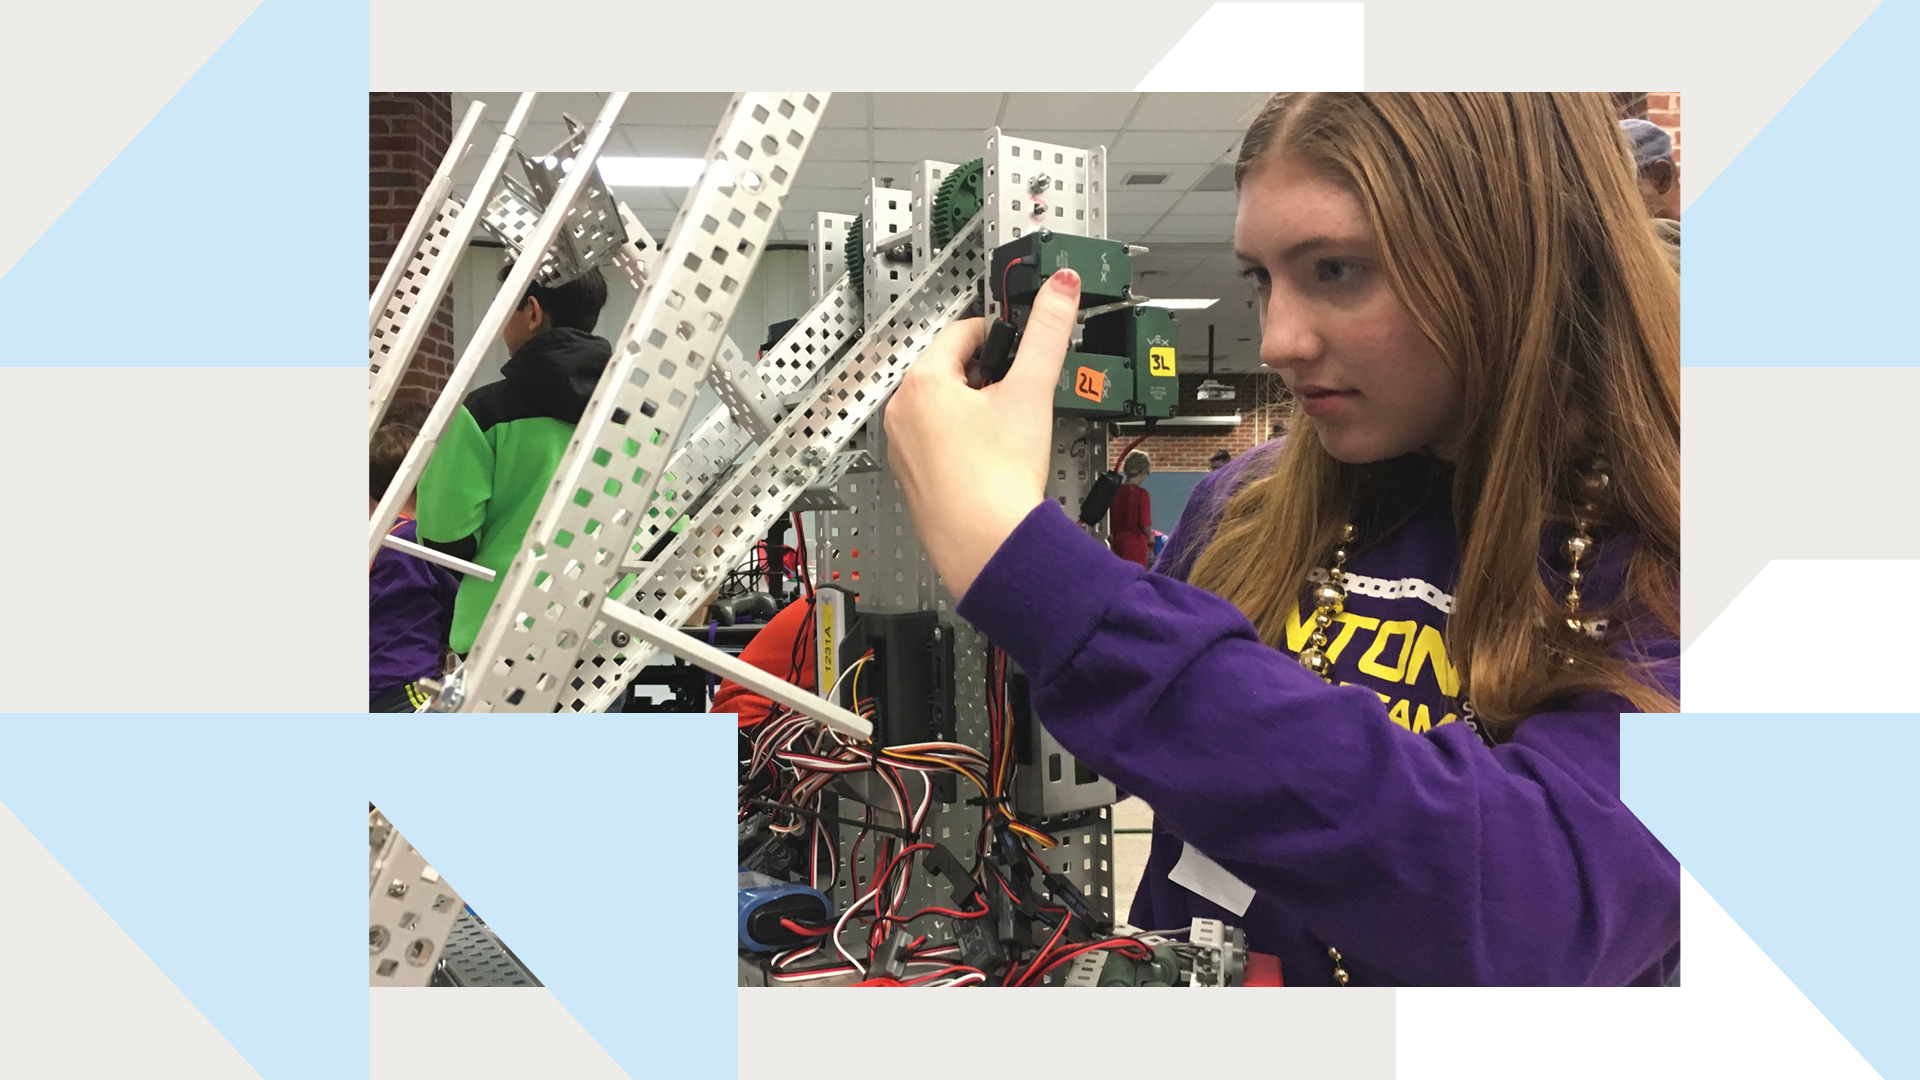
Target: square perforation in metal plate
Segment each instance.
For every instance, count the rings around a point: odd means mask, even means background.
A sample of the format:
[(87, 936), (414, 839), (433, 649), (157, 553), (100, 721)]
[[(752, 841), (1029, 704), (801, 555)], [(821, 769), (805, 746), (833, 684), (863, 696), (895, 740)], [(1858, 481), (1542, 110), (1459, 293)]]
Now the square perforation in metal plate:
[(817, 302), (846, 269), (845, 241), (848, 224), (854, 215), (840, 212), (816, 212), (809, 230), (809, 279), (810, 301)]
[[(642, 578), (629, 603), (672, 626), (685, 621), (712, 589), (707, 583), (743, 559), (747, 550), (805, 489), (887, 395), (937, 330), (966, 308), (983, 267), (977, 220), (865, 335), (844, 360), (822, 375), (800, 403), (782, 419), (772, 436), (742, 462)], [(576, 673), (572, 709), (596, 711), (606, 708), (627, 678), (653, 654), (650, 646), (614, 649), (597, 640), (582, 656), (582, 669), (591, 661), (595, 674)]]
[(986, 241), (989, 251), (1040, 228), (1098, 238), (1107, 237), (1105, 147), (1077, 148), (1043, 142), (1005, 133), (998, 126), (989, 130), (983, 182), (986, 223)]
[[(543, 284), (552, 285), (574, 279), (591, 267), (609, 259), (629, 242), (619, 207), (601, 177), (596, 163), (587, 183), (567, 212), (564, 228), (546, 255), (537, 279)], [(541, 206), (549, 205), (582, 151), (588, 131), (567, 118), (574, 133), (548, 153), (536, 159), (521, 155), (521, 162), (533, 190), (534, 200)]]
[(912, 253), (913, 195), (911, 190), (871, 182), (863, 206), (863, 275), (865, 312), (875, 317), (896, 302), (914, 278)]
[(527, 239), (532, 233), (542, 213), (543, 204), (530, 189), (510, 176), (502, 175), (500, 187), (487, 203), (481, 223), (487, 230), (507, 248), (513, 258), (517, 260), (523, 253)]
[(417, 311), (423, 296), (436, 305), (442, 290), (431, 287), (429, 283), (439, 271), (457, 220), (464, 209), (459, 200), (449, 197), (432, 220), (412, 254), (371, 333), (369, 347), (370, 378), (377, 375), (391, 357), (391, 349)]
[[(584, 644), (605, 628), (597, 609), (620, 572), (621, 564), (688, 416), (688, 408), (711, 361), (825, 105), (824, 94), (755, 94), (736, 97), (664, 251), (652, 287), (640, 295), (550, 490), (528, 529), (526, 547), (507, 572), (469, 663), (459, 708), (477, 710), (548, 711), (581, 687), (572, 670)], [(581, 564), (581, 578), (551, 598), (533, 586), (548, 562)]]
[(458, 894), (376, 810), (370, 814), (370, 832), (379, 839), (370, 848), (370, 986), (427, 986), (442, 955), (444, 942), (464, 904)]
[[(734, 420), (731, 410), (723, 405), (704, 418), (669, 462), (626, 560), (628, 570), (636, 570), (667, 532), (682, 529), (688, 513), (701, 504), (715, 479), (725, 474), (741, 452), (758, 440)], [(782, 388), (782, 394), (798, 391), (849, 343), (853, 328), (849, 302), (850, 288), (844, 276), (836, 281), (827, 298), (812, 305), (780, 340), (761, 357), (756, 371), (768, 386)]]
[(924, 160), (916, 165), (910, 186), (913, 196), (912, 210), (913, 214), (913, 265), (916, 276), (930, 262), (933, 252), (931, 224), (933, 203), (939, 186), (953, 169), (957, 167), (954, 163), (930, 160)]

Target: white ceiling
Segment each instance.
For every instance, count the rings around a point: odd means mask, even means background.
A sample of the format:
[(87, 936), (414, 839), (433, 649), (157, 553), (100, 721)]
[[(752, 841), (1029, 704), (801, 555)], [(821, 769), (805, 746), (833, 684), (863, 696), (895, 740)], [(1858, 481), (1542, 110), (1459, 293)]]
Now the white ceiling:
[[(904, 187), (919, 160), (966, 161), (983, 154), (987, 127), (1063, 145), (1109, 148), (1110, 236), (1152, 249), (1136, 259), (1136, 291), (1152, 297), (1219, 297), (1213, 308), (1181, 313), (1182, 354), (1203, 371), (1208, 323), (1216, 324), (1218, 371), (1245, 371), (1257, 368), (1257, 324), (1231, 249), (1234, 194), (1191, 190), (1215, 164), (1232, 161), (1245, 126), (1265, 94), (835, 93), (770, 239), (804, 244), (816, 211), (858, 211), (869, 178), (892, 177)], [(722, 93), (637, 93), (630, 96), (605, 152), (616, 156), (698, 157), (704, 155), (730, 97)], [(521, 146), (544, 149), (566, 138), (562, 112), (585, 124), (598, 114), (605, 97), (601, 94), (559, 93), (537, 97)], [(615, 192), (655, 235), (664, 239), (687, 192), (683, 189), (616, 188)], [(515, 103), (514, 93), (454, 93), (454, 115), (459, 118), (474, 99), (486, 102), (478, 145), (489, 146)], [(1168, 174), (1164, 185), (1127, 188), (1122, 180), (1133, 172)]]

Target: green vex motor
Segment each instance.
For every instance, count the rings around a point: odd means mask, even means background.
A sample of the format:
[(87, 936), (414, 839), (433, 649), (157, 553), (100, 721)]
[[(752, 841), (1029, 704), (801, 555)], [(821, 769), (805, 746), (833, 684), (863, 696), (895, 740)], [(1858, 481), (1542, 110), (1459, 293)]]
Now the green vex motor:
[(1134, 378), (1131, 362), (1126, 357), (1082, 352), (1067, 352), (1056, 388), (1054, 411), (1060, 415), (1091, 417), (1114, 417), (1130, 415), (1133, 410)]
[(1113, 311), (1087, 319), (1081, 346), (1089, 352), (1126, 357), (1132, 362), (1133, 394), (1137, 414), (1149, 418), (1173, 417), (1179, 398), (1179, 388), (1176, 366), (1178, 327), (1171, 312), (1163, 307), (1137, 306)]
[(996, 248), (991, 262), (992, 286), (1005, 304), (1030, 305), (1041, 284), (1059, 269), (1072, 268), (1082, 279), (1081, 308), (1118, 302), (1125, 299), (1132, 275), (1132, 264), (1125, 245), (1116, 241), (1080, 236), (1041, 229)]

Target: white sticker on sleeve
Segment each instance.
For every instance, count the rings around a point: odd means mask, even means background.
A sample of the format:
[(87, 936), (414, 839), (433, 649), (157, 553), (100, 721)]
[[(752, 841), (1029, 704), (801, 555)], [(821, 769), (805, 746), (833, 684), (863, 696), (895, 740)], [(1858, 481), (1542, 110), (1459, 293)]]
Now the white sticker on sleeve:
[(1184, 845), (1182, 855), (1168, 875), (1170, 881), (1232, 912), (1237, 916), (1244, 916), (1256, 891), (1189, 843)]

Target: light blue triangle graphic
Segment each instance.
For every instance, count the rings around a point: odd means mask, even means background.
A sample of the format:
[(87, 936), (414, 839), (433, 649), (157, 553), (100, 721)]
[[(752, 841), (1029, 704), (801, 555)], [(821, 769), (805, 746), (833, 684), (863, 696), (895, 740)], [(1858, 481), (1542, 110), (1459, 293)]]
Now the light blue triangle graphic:
[(1913, 975), (1920, 962), (1920, 935), (1912, 910), (1920, 875), (1915, 866), (1914, 821), (1920, 806), (1912, 772), (1920, 756), (1920, 715), (1698, 715), (1622, 717), (1622, 798), (1742, 929), (1886, 1080), (1920, 1078), (1920, 1054), (1911, 1030), (1920, 1002)]
[(1920, 2), (1885, 0), (1693, 203), (1684, 220), (1683, 364), (1687, 366), (1908, 366), (1920, 364), (1920, 342), (1906, 316), (1920, 287), (1920, 199), (1915, 198), (1916, 173), (1920, 171), (1920, 127), (1912, 104), (1920, 87)]
[[(0, 319), (10, 328), (0, 358), (4, 366), (237, 366), (264, 367), (359, 366), (365, 360), (346, 343), (357, 341), (363, 250), (369, 9), (366, 5), (265, 0), (0, 281)], [(88, 138), (87, 117), (74, 116), (70, 137)]]
[(365, 968), (357, 947), (367, 901), (356, 886), (364, 799), (355, 781), (362, 772), (352, 721), (333, 717), (19, 715), (0, 718), (0, 800), (264, 1080), (330, 1080), (365, 1073), (367, 1057)]
[(387, 759), (369, 771), (367, 795), (631, 1077), (733, 1078), (737, 1075), (735, 861), (737, 728), (726, 717), (612, 714), (542, 718), (426, 715), (365, 720), (369, 742), (428, 750), (421, 758)]
[[(732, 1079), (737, 1074), (734, 789), (737, 731), (725, 716), (588, 717), (352, 716), (0, 716), (0, 800), (265, 1080), (318, 1080), (366, 1074), (368, 1047), (368, 978), (359, 945), (367, 912), (359, 849), (366, 803), (376, 802), (542, 980), (553, 995), (629, 1075)], [(487, 993), (483, 990), (421, 989), (418, 993)]]

